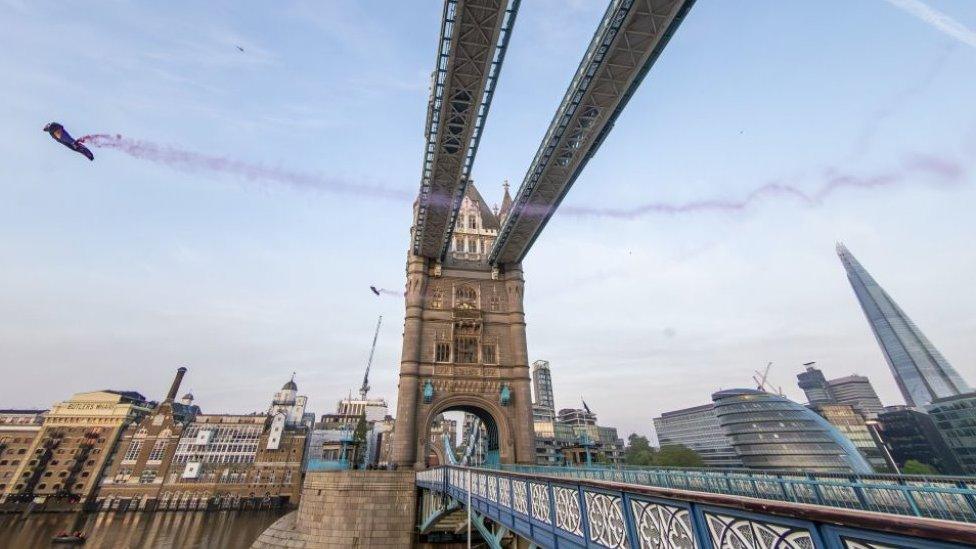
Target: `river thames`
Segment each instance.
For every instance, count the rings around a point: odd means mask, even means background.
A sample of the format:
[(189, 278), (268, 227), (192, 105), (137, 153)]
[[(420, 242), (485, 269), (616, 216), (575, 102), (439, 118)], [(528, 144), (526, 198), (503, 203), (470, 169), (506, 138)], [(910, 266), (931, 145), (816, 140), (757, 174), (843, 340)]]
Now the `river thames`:
[[(83, 529), (88, 538), (85, 548), (247, 548), (266, 527), (285, 514), (285, 511), (221, 511), (215, 512), (99, 513), (88, 514)], [(51, 547), (51, 537), (62, 531), (70, 529), (74, 523), (76, 514), (33, 514), (23, 519), (16, 515), (0, 515), (0, 546), (21, 549)]]

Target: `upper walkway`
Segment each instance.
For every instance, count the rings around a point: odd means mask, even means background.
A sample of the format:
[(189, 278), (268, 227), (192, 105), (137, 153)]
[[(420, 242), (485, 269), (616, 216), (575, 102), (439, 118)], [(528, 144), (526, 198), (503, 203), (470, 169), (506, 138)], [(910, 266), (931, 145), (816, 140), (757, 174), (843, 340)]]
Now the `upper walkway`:
[(815, 475), (649, 469), (615, 469), (505, 466), (495, 469), (444, 466), (417, 473), (417, 484), (421, 491), (420, 533), (430, 531), (442, 517), (450, 516), (470, 507), (472, 524), (491, 547), (503, 547), (518, 536), (539, 547), (762, 548), (810, 549), (831, 548), (926, 548), (973, 547), (976, 543), (976, 478)]

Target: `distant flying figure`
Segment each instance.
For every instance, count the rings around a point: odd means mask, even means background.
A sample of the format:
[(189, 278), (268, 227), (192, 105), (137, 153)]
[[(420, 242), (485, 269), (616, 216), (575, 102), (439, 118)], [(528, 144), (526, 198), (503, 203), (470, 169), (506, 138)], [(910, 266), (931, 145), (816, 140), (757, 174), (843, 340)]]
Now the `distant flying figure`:
[(370, 286), (371, 291), (377, 296), (381, 295), (380, 291), (374, 286)]
[(239, 50), (239, 51), (243, 53), (245, 51), (242, 47), (238, 45), (238, 46), (235, 47)]
[(47, 124), (42, 130), (50, 134), (52, 138), (67, 147), (83, 155), (91, 161), (93, 161), (94, 157), (93, 153), (79, 141), (71, 137), (69, 133), (65, 130), (61, 124), (54, 122)]

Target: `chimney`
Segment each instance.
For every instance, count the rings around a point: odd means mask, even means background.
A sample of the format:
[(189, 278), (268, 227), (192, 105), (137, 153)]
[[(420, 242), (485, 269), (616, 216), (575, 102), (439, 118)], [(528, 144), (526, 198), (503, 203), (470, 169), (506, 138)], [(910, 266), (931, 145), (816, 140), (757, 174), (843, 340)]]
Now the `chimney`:
[(179, 367), (166, 398), (165, 401), (171, 402), (175, 400), (178, 391), (184, 375), (187, 370), (185, 367)]

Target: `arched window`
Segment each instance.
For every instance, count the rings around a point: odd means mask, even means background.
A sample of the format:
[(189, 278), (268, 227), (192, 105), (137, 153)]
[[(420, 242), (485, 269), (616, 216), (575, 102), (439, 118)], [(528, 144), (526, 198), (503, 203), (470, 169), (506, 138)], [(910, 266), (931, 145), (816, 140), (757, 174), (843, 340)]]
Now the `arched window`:
[(455, 308), (477, 308), (477, 295), (474, 289), (469, 286), (460, 286), (456, 289), (455, 300)]

